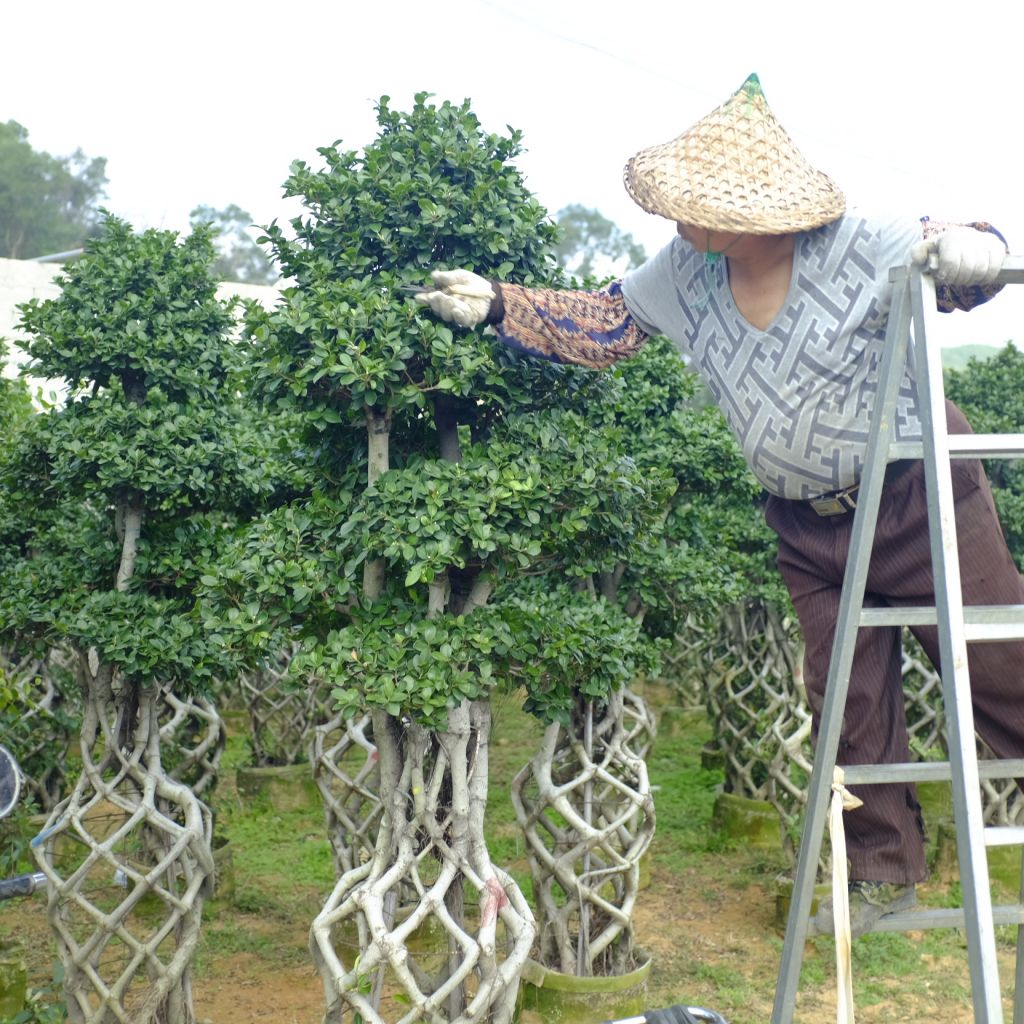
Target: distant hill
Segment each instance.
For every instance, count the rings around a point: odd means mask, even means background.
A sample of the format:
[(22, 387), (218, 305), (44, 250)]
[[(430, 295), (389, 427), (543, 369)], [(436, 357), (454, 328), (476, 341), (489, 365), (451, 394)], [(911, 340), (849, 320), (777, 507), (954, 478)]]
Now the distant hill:
[(963, 370), (971, 359), (975, 359), (979, 361), (984, 361), (992, 357), (1002, 350), (1000, 347), (975, 344), (969, 344), (960, 346), (942, 347), (942, 364), (944, 369)]

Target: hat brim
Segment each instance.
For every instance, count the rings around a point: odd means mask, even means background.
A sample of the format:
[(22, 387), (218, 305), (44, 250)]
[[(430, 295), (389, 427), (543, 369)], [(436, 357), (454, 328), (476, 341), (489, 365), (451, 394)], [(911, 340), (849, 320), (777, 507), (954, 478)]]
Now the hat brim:
[(833, 180), (806, 162), (768, 106), (757, 77), (752, 75), (730, 99), (674, 140), (639, 151), (624, 167), (624, 184), (631, 197), (646, 211), (681, 223), (712, 230), (757, 234), (783, 234), (812, 229), (837, 219), (846, 210), (846, 197)]

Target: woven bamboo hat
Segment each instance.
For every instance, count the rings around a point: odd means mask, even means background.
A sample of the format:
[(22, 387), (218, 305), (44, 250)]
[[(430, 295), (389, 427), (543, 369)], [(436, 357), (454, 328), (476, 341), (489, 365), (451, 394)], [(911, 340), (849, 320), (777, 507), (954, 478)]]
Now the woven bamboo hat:
[(751, 74), (741, 87), (725, 102), (673, 141), (643, 150), (630, 159), (624, 170), (625, 189), (645, 211), (682, 223), (706, 229), (753, 234), (782, 234), (811, 229), (837, 219), (845, 210), (846, 198), (835, 182), (806, 162), (770, 109), (756, 74)]

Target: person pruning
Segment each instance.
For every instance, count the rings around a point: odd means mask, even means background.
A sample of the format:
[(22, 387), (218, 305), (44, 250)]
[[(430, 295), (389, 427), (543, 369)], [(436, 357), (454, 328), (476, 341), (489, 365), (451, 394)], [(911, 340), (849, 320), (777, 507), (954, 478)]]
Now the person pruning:
[[(638, 269), (598, 291), (540, 289), (490, 281), (465, 269), (433, 271), (433, 286), (416, 297), (439, 317), (467, 328), (489, 323), (503, 342), (533, 356), (600, 369), (633, 355), (651, 334), (666, 334), (707, 384), (766, 496), (765, 518), (779, 538), (778, 566), (791, 596), (806, 644), (804, 674), (817, 735), (858, 489), (891, 301), (890, 267), (913, 262), (934, 267), (940, 310), (970, 309), (990, 299), (1008, 248), (989, 223), (946, 224), (923, 217), (880, 217), (849, 208), (836, 183), (805, 160), (771, 111), (757, 76), (752, 74), (725, 102), (672, 141), (645, 149), (628, 160), (623, 176), (628, 193), (644, 210), (676, 223), (676, 237)], [(916, 884), (927, 877), (920, 806), (912, 783), (864, 786), (862, 807), (846, 817), (853, 937), (869, 930), (881, 915), (913, 905)], [(934, 605), (923, 463), (905, 459), (888, 465), (864, 601), (866, 605)], [(900, 629), (894, 626), (861, 631), (853, 665), (838, 764), (880, 764), (911, 760), (902, 694)], [(970, 604), (1024, 604), (1024, 584), (1006, 545), (980, 461), (955, 460), (952, 467), (964, 602)], [(1000, 758), (1024, 757), (1024, 644), (972, 645), (969, 667), (978, 732)], [(901, 383), (893, 440), (920, 440), (917, 389), (910, 369)], [(933, 663), (938, 661), (937, 629), (912, 628)], [(961, 411), (947, 401), (947, 421), (951, 434), (971, 431)], [(818, 910), (818, 929), (833, 929), (831, 904)]]

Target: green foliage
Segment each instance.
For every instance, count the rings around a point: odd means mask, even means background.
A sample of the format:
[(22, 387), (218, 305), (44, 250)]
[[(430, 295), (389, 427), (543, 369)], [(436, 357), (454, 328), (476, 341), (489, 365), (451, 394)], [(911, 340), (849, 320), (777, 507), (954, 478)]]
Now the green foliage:
[(630, 439), (629, 453), (644, 478), (668, 473), (675, 485), (656, 535), (632, 554), (618, 587), (646, 610), (645, 627), (655, 635), (672, 636), (689, 613), (716, 613), (720, 605), (751, 596), (784, 601), (784, 588), (774, 564), (775, 542), (759, 508), (760, 490), (718, 408), (705, 406), (695, 400), (700, 388), (698, 378), (683, 364), (671, 343), (663, 337), (652, 338), (636, 357), (618, 364), (612, 371), (618, 384), (617, 396), (596, 408), (597, 417), (615, 426)]
[(211, 267), (211, 272), (218, 280), (260, 285), (273, 285), (278, 279), (272, 263), (248, 230), (253, 226), (251, 215), (235, 204), (219, 209), (206, 205), (199, 205), (190, 212), (190, 223), (193, 228), (209, 223), (214, 229), (218, 254)]
[[(945, 393), (964, 413), (975, 431), (981, 433), (1024, 433), (1024, 354), (1009, 344), (995, 355), (983, 360), (971, 359), (964, 370), (948, 370), (945, 375)], [(1019, 567), (1024, 568), (1024, 464), (1011, 460), (990, 460), (985, 464), (1009, 547)]]
[(509, 683), (524, 686), (527, 694), (523, 708), (544, 721), (558, 721), (568, 727), (574, 705), (581, 700), (604, 701), (609, 694), (629, 685), (640, 676), (654, 673), (658, 667), (660, 644), (651, 641), (643, 632), (639, 621), (616, 604), (578, 589), (561, 586), (543, 592), (539, 587), (519, 587), (519, 595), (506, 601), (500, 612), (515, 637), (507, 669)]
[(230, 306), (216, 299), (216, 282), (208, 272), (214, 255), (210, 229), (200, 227), (180, 243), (174, 232), (150, 230), (136, 236), (127, 222), (107, 216), (100, 237), (92, 243), (83, 259), (67, 266), (57, 280), (62, 292), (58, 298), (42, 301), (34, 299), (23, 305), (21, 327), (30, 337), (26, 347), (34, 362), (32, 368), (38, 375), (66, 380), (73, 400), (118, 383), (125, 396), (137, 403), (155, 388), (177, 403), (217, 395), (232, 368), (233, 350), (224, 340), (233, 323)]
[(79, 149), (69, 157), (58, 157), (34, 150), (28, 140), (28, 130), (13, 120), (0, 124), (0, 257), (23, 259), (66, 251), (80, 246), (93, 235), (99, 219), (97, 205), (106, 184), (106, 160), (101, 158), (88, 159)]
[[(695, 380), (663, 339), (614, 372), (602, 374), (521, 357), (480, 331), (453, 330), (410, 300), (402, 285), (423, 282), (434, 267), (467, 267), (493, 278), (556, 286), (563, 280), (553, 254), (554, 229), (511, 163), (521, 147), (517, 131), (504, 138), (484, 133), (466, 103), (431, 105), (421, 93), (410, 113), (396, 113), (384, 97), (378, 106), (379, 136), (360, 153), (326, 146), (322, 171), (295, 163), (285, 191), (302, 199), (306, 213), (292, 222), (293, 236), (271, 224), (266, 234), (288, 285), (273, 311), (247, 306), (243, 343), (264, 397), (302, 419), (302, 451), (317, 485), (238, 532), (200, 582), (206, 629), (224, 649), (258, 661), (298, 638), (303, 652), (292, 663), (294, 680), (326, 679), (347, 714), (373, 707), (439, 726), (453, 703), (501, 688), (526, 687), (529, 708), (543, 720), (565, 719), (579, 695), (598, 700), (657, 663), (655, 636), (669, 635), (686, 610), (715, 606), (761, 581), (764, 556), (753, 484), (719, 414), (694, 408)], [(379, 583), (368, 593), (365, 580), (376, 572)]]
[(525, 569), (535, 574), (552, 568), (578, 576), (612, 566), (646, 541), (660, 514), (666, 497), (674, 488), (665, 474), (652, 468), (646, 476), (628, 456), (622, 438), (614, 431), (598, 432), (576, 412), (551, 412), (508, 418), (486, 443), (465, 446), (460, 463), (416, 457), (383, 477), (355, 503), (342, 534), (356, 533), (355, 550), (408, 567), (404, 585), (432, 581), (447, 568), (487, 567), (489, 572), (506, 576)]
[(51, 979), (47, 984), (30, 990), (25, 1007), (6, 1020), (2, 1024), (60, 1024), (68, 1018), (67, 1009), (61, 998), (63, 993), (64, 969), (62, 963), (54, 960)]
[(382, 96), (376, 109), (381, 133), (363, 152), (341, 150), (338, 143), (317, 150), (327, 165), (317, 172), (297, 160), (285, 185), (285, 196), (301, 198), (310, 215), (293, 220), (296, 237), (290, 241), (275, 224), (266, 233), (283, 273), (303, 287), (334, 277), (340, 270), (350, 279), (389, 273), (418, 282), (435, 267), (469, 267), (484, 275), (506, 279), (514, 271), (517, 282), (528, 284), (548, 279), (554, 263), (548, 250), (555, 231), (511, 162), (521, 151), (521, 133), (512, 129), (507, 137), (484, 133), (468, 102), (428, 104), (429, 93), (419, 93), (408, 115), (390, 109), (390, 97)]
[[(0, 374), (0, 428), (7, 439), (30, 418), (33, 412), (33, 407), (30, 392), (24, 381)], [(9, 345), (0, 337), (0, 365), (6, 365), (9, 354)]]
[[(0, 563), (8, 583), (0, 597), (0, 635), (20, 645), (95, 647), (103, 660), (137, 680), (177, 683), (185, 692), (201, 688), (231, 667), (223, 649), (203, 634), (193, 610), (195, 583), (234, 526), (281, 487), (285, 495), (301, 474), (292, 466), (296, 441), (282, 417), (259, 416), (243, 404), (240, 353), (228, 336), (234, 325), (230, 305), (218, 300), (209, 270), (214, 254), (209, 230), (202, 227), (181, 241), (173, 232), (148, 231), (136, 235), (124, 221), (108, 217), (84, 256), (60, 276), (61, 295), (44, 303), (34, 299), (21, 308), (32, 372), (67, 382), (68, 402), (31, 418), (9, 445), (0, 463)], [(129, 512), (143, 521), (138, 547), (125, 562), (124, 525)], [(119, 572), (126, 576), (122, 589), (114, 589)]]

